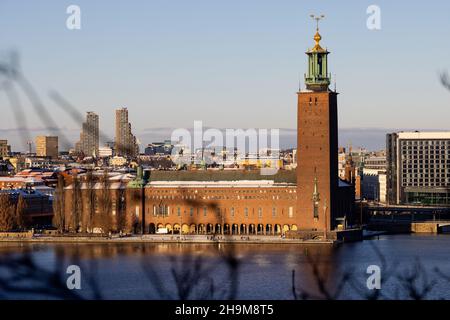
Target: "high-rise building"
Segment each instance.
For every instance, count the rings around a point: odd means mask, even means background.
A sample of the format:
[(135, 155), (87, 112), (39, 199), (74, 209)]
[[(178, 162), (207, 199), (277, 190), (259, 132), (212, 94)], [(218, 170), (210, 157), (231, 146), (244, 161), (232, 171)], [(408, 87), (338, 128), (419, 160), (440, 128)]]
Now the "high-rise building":
[(139, 153), (136, 137), (132, 134), (131, 125), (128, 120), (128, 112), (127, 108), (121, 108), (116, 110), (115, 137), (115, 153), (117, 156), (132, 157), (136, 157)]
[(298, 154), (297, 167), (297, 191), (299, 223), (302, 229), (317, 231), (329, 231), (335, 229), (339, 225), (345, 225), (345, 219), (348, 219), (353, 209), (350, 200), (346, 203), (340, 201), (349, 197), (350, 192), (344, 196), (339, 195), (344, 189), (338, 187), (350, 185), (338, 179), (338, 140), (337, 97), (338, 93), (329, 89), (330, 79), (328, 72), (327, 56), (329, 52), (320, 45), (321, 36), (318, 27), (314, 37), (315, 43), (314, 47), (306, 52), (308, 59), (308, 71), (305, 75), (306, 89), (298, 91), (298, 125), (297, 150)]
[(8, 141), (4, 139), (3, 139), (1, 140), (0, 141), (0, 156), (3, 157), (7, 157), (11, 151), (11, 149), (9, 145), (8, 146)]
[(57, 158), (58, 156), (58, 137), (56, 136), (37, 136), (35, 140), (36, 146), (36, 155), (42, 157), (46, 157)]
[(389, 204), (401, 204), (442, 205), (450, 205), (450, 132), (403, 132), (387, 134), (386, 144), (387, 178), (387, 200)]
[(80, 134), (80, 140), (76, 144), (75, 148), (77, 153), (81, 153), (87, 156), (93, 156), (97, 157), (99, 152), (98, 153), (99, 145), (99, 117), (96, 113), (92, 112), (87, 112), (86, 121), (82, 125), (82, 130)]

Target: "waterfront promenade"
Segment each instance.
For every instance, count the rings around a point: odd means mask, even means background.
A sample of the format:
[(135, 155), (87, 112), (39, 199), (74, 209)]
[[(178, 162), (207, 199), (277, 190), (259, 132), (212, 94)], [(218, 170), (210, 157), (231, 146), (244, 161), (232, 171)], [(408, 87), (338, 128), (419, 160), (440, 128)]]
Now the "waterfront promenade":
[(0, 237), (0, 242), (15, 242), (62, 243), (243, 243), (266, 244), (333, 244), (338, 241), (330, 239), (315, 239), (309, 240), (293, 239), (289, 239), (278, 236), (268, 236), (252, 235), (248, 236), (230, 235), (144, 235), (122, 236), (124, 237), (114, 236), (110, 237), (92, 236), (52, 236), (35, 234), (27, 237), (12, 236), (4, 237)]

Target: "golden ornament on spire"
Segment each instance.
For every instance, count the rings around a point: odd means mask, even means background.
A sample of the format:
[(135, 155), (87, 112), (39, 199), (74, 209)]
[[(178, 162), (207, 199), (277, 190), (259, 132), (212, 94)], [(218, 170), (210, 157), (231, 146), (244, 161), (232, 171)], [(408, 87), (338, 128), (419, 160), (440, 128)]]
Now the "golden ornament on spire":
[(322, 38), (320, 34), (318, 33), (320, 32), (316, 32), (315, 37), (314, 35), (314, 39), (316, 43), (317, 46)]
[(321, 52), (325, 51), (320, 45), (319, 43), (322, 38), (318, 31), (317, 31), (314, 37), (315, 43), (315, 45), (312, 49), (313, 52)]

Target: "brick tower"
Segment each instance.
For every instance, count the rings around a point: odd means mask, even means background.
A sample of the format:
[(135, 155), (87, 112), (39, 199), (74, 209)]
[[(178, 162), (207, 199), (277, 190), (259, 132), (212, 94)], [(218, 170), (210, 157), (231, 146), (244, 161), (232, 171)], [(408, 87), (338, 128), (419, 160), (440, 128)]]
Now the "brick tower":
[(297, 173), (297, 193), (298, 203), (297, 208), (299, 219), (299, 229), (305, 230), (326, 231), (332, 230), (336, 227), (335, 219), (337, 207), (338, 183), (338, 154), (337, 93), (329, 89), (330, 81), (327, 61), (328, 51), (320, 46), (321, 37), (319, 33), (318, 23), (321, 18), (314, 18), (318, 21), (315, 37), (315, 46), (306, 52), (308, 59), (308, 72), (305, 76), (306, 89), (298, 91), (298, 109), (297, 150), (298, 154)]

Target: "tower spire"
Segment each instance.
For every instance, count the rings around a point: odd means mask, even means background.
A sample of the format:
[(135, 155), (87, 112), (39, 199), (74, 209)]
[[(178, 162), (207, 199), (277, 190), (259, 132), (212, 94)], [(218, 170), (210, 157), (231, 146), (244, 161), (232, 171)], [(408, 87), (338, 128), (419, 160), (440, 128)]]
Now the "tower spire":
[(320, 51), (320, 50), (323, 51), (323, 47), (322, 49), (319, 43), (322, 38), (319, 32), (319, 22), (326, 17), (323, 14), (319, 16), (317, 16), (313, 14), (311, 14), (310, 17), (316, 21), (316, 32), (314, 36), (315, 45), (313, 49), (313, 50)]
[(301, 90), (301, 76), (299, 73), (298, 91), (299, 93)]
[(315, 171), (314, 182), (313, 193), (312, 197), (313, 205), (313, 217), (316, 219), (320, 218), (319, 217), (319, 207), (320, 195), (318, 189), (318, 181), (316, 172)]
[(329, 91), (330, 79), (331, 77), (328, 73), (327, 54), (328, 56), (329, 52), (321, 47), (320, 42), (322, 38), (319, 32), (319, 22), (325, 17), (323, 14), (319, 16), (312, 14), (309, 16), (316, 21), (316, 32), (314, 38), (315, 43), (314, 47), (306, 52), (309, 61), (308, 66), (308, 72), (305, 78), (305, 82), (308, 90), (317, 91)]
[(316, 20), (316, 30), (318, 33), (319, 29), (319, 24), (320, 20), (324, 19), (325, 17), (326, 16), (322, 14), (319, 16), (314, 15), (316, 14), (311, 14), (310, 17), (315, 20)]
[(302, 90), (298, 92), (297, 137), (297, 151), (299, 156), (297, 163), (297, 211), (299, 215), (299, 224), (301, 229), (327, 238), (327, 233), (337, 228), (339, 222), (337, 218), (341, 218), (348, 214), (341, 203), (349, 204), (348, 208), (352, 207), (350, 201), (353, 196), (351, 192), (346, 195), (340, 195), (339, 191), (338, 168), (338, 118), (337, 98), (338, 94), (329, 88), (330, 78), (327, 61), (328, 51), (321, 42), (322, 36), (318, 33), (323, 31), (322, 21), (323, 16), (313, 16), (311, 31), (315, 41), (315, 46), (307, 50), (308, 64), (305, 74), (305, 84)]

